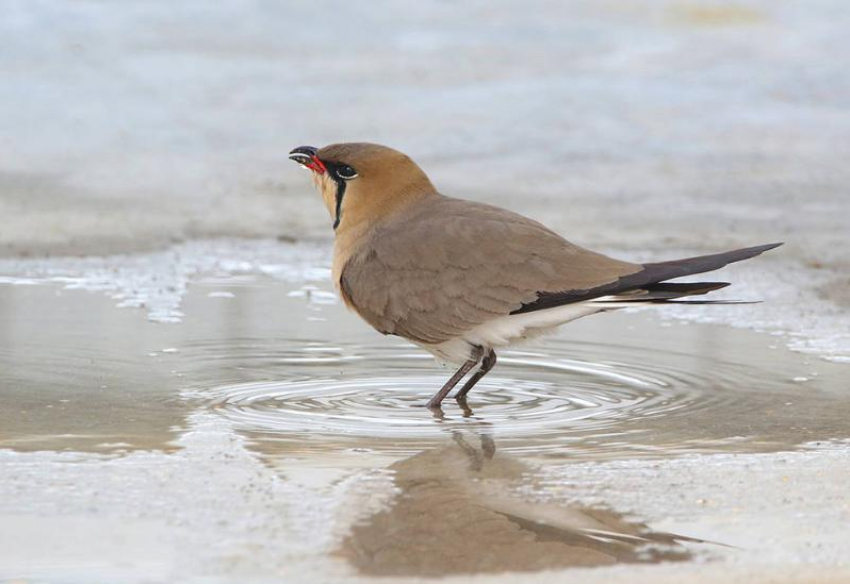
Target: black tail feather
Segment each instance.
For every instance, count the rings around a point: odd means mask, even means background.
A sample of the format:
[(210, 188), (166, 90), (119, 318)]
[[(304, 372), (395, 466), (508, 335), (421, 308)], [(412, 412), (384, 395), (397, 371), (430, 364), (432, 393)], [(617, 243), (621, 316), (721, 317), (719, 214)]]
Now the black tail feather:
[(645, 270), (632, 276), (641, 276), (645, 284), (659, 282), (671, 279), (716, 270), (729, 264), (754, 257), (764, 252), (782, 245), (782, 243), (773, 243), (764, 245), (707, 255), (662, 262), (644, 264)]
[(648, 299), (669, 299), (684, 296), (691, 296), (703, 294), (729, 286), (729, 282), (707, 282), (685, 283), (679, 283), (659, 282), (647, 286), (642, 289), (648, 292)]
[[(653, 301), (652, 294), (656, 294), (658, 301), (664, 302), (677, 297), (700, 294), (723, 287), (729, 284), (716, 282), (700, 283), (668, 283), (666, 280), (707, 272), (721, 268), (729, 264), (751, 258), (782, 245), (782, 243), (773, 243), (720, 253), (668, 261), (643, 264), (644, 269), (619, 279), (615, 282), (587, 290), (576, 290), (557, 292), (540, 292), (536, 301), (524, 305), (511, 314), (530, 312), (607, 296), (635, 293), (634, 301)], [(632, 298), (621, 298), (611, 301), (630, 301)], [(644, 290), (648, 292), (644, 296), (639, 293)]]
[(641, 288), (605, 297), (604, 302), (663, 302), (687, 296), (701, 295), (731, 285), (726, 282), (666, 283), (651, 284)]

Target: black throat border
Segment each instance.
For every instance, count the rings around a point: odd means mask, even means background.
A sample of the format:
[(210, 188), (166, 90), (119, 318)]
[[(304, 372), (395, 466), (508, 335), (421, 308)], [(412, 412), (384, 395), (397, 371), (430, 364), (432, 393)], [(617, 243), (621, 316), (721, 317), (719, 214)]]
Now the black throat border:
[(333, 225), (333, 229), (336, 230), (341, 222), (341, 209), (346, 187), (346, 181), (344, 180), (333, 178), (333, 179), (337, 186), (335, 196), (335, 219)]

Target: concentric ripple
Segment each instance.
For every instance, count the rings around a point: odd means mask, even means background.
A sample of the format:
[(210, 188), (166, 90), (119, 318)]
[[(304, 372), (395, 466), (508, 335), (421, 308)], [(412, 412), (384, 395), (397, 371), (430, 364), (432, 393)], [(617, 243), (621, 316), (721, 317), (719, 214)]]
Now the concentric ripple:
[(398, 453), (418, 451), (460, 430), (493, 436), (501, 449), (546, 455), (608, 455), (625, 452), (646, 454), (718, 449), (730, 444), (761, 450), (777, 440), (787, 440), (790, 416), (800, 409), (775, 408), (784, 393), (798, 390), (787, 379), (731, 362), (650, 348), (552, 339), (539, 351), (507, 351), (500, 354), (498, 366), (470, 393), (467, 410), (448, 398), (442, 411), (434, 414), (422, 406), (453, 372), (438, 366), (428, 356), (404, 346), (328, 345), (307, 342), (298, 350), (279, 351), (246, 339), (223, 352), (213, 347), (195, 347), (208, 358), (231, 360), (239, 379), (203, 388), (199, 394), (211, 408), (258, 442), (277, 442), (283, 449), (294, 454), (333, 449)]

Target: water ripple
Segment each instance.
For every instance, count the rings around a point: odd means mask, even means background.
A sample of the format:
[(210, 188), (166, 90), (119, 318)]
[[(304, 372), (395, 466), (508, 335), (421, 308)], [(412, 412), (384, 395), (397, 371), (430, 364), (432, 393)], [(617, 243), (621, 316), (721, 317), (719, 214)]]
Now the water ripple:
[[(497, 368), (471, 392), (467, 410), (448, 398), (440, 415), (434, 415), (422, 406), (447, 378), (452, 370), (438, 367), (427, 356), (403, 346), (329, 345), (308, 341), (295, 348), (290, 341), (286, 349), (244, 339), (225, 348), (208, 345), (195, 345), (197, 366), (211, 362), (238, 369), (238, 379), (205, 385), (198, 394), (211, 408), (257, 440), (287, 443), (286, 450), (295, 454), (342, 448), (400, 453), (420, 451), (452, 431), (468, 429), (497, 435), (501, 449), (532, 452), (543, 455), (618, 452), (688, 451), (714, 449), (733, 442), (740, 448), (741, 413), (762, 411), (791, 389), (788, 380), (735, 363), (705, 358), (696, 363), (692, 354), (636, 349), (632, 346), (605, 345), (603, 359), (597, 346), (556, 339), (547, 342), (545, 351), (502, 353)], [(780, 408), (771, 418), (747, 422), (754, 446), (776, 439), (777, 422), (788, 419)], [(569, 360), (556, 355), (573, 355)]]

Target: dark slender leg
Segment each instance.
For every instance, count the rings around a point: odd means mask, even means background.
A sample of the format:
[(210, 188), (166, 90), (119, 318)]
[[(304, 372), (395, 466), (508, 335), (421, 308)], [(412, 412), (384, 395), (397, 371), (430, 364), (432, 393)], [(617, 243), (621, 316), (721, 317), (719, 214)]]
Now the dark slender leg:
[(471, 359), (465, 362), (435, 395), (429, 401), (426, 406), (432, 409), (440, 408), (441, 403), (448, 394), (457, 384), (481, 359), (482, 349), (478, 346), (473, 352)]
[(466, 395), (482, 377), (490, 371), (496, 363), (497, 359), (494, 351), (491, 348), (488, 353), (484, 356), (481, 367), (465, 384), (458, 392), (454, 399), (460, 401), (465, 401)]

